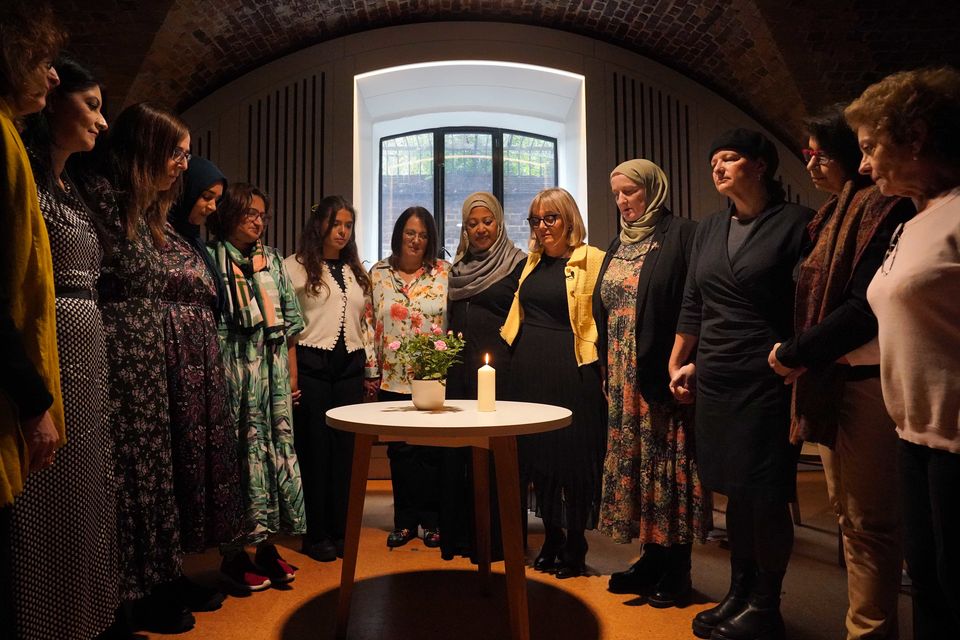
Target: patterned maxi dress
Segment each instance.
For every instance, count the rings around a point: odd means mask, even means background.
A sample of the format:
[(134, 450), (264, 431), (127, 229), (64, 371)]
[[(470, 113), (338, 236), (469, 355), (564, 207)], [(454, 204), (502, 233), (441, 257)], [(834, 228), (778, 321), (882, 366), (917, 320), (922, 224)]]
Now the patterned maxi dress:
[(26, 640), (71, 638), (81, 640), (95, 637), (111, 624), (118, 602), (113, 445), (105, 420), (107, 362), (103, 322), (94, 296), (103, 252), (88, 211), (68, 182), (68, 189), (56, 197), (44, 188), (39, 189), (40, 206), (50, 240), (56, 289), (56, 318), (61, 384), (65, 410), (67, 444), (58, 451), (54, 466), (29, 475), (24, 492), (14, 505), (12, 527), (13, 586), (18, 626), (16, 637)]
[(637, 537), (642, 542), (666, 545), (690, 543), (705, 536), (705, 518), (702, 489), (694, 456), (692, 408), (674, 403), (648, 403), (637, 390), (636, 310), (639, 275), (650, 245), (649, 241), (620, 245), (610, 262), (601, 284), (601, 300), (608, 313), (609, 358), (608, 383), (609, 412), (607, 452), (604, 463), (599, 530), (619, 543), (627, 543)]
[(163, 297), (168, 390), (170, 395), (170, 425), (175, 487), (180, 519), (181, 543), (184, 552), (199, 552), (212, 545), (233, 541), (240, 532), (243, 509), (243, 498), (240, 486), (240, 462), (237, 428), (227, 404), (226, 382), (214, 311), (217, 303), (215, 281), (206, 263), (193, 247), (168, 226), (166, 235), (168, 244), (161, 252), (167, 276)]
[[(179, 526), (173, 479), (161, 296), (166, 278), (161, 258), (145, 222), (141, 219), (133, 239), (126, 236), (116, 204), (107, 202), (100, 205), (111, 248), (104, 262), (99, 290), (105, 328), (109, 368), (109, 431), (113, 434), (116, 454), (118, 556), (120, 564), (121, 598), (131, 600), (146, 596), (154, 586), (177, 579), (181, 573)], [(109, 201), (111, 195), (100, 187), (101, 197)]]
[[(284, 324), (284, 340), (267, 342), (262, 324), (250, 331), (229, 322), (221, 322), (219, 332), (226, 373), (229, 403), (235, 424), (239, 425), (241, 456), (241, 482), (245, 490), (246, 530), (250, 532), (245, 541), (248, 545), (265, 541), (268, 535), (281, 531), (291, 534), (303, 534), (306, 530), (301, 477), (293, 442), (292, 404), (286, 340), (300, 333), (305, 328), (294, 288), (282, 264), (282, 259), (274, 248), (264, 247), (269, 271), (276, 283)], [(247, 280), (252, 290), (255, 283), (248, 273)]]

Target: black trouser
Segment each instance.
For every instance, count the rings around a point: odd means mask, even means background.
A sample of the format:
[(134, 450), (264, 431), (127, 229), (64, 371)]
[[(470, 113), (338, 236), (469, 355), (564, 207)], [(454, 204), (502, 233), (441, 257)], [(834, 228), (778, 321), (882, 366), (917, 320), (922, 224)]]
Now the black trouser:
[(335, 407), (362, 402), (365, 352), (361, 350), (348, 354), (341, 341), (333, 351), (301, 346), (297, 347), (298, 386), (302, 393), (300, 404), (294, 411), (294, 441), (301, 473), (307, 529), (305, 541), (312, 544), (328, 539), (334, 541), (344, 538), (354, 438), (353, 433), (338, 430), (327, 426), (325, 412)]
[(755, 563), (758, 570), (762, 572), (780, 573), (785, 572), (791, 555), (794, 537), (794, 527), (787, 502), (764, 500), (741, 496), (737, 497), (730, 496), (728, 500), (726, 519), (728, 537), (732, 558), (738, 561)]
[(12, 582), (13, 578), (12, 571), (12, 506), (0, 507), (0, 640), (12, 639), (16, 637), (15, 611), (13, 597)]
[(900, 440), (899, 465), (905, 536), (905, 557), (912, 582), (914, 639), (921, 640), (960, 638), (960, 455)]
[[(441, 496), (440, 479), (440, 471), (442, 462), (443, 448), (426, 446), (412, 445), (401, 442), (389, 442), (387, 450), (390, 464), (394, 501), (394, 529), (417, 530), (418, 525), (426, 529), (437, 529), (439, 524), (439, 508)], [(409, 400), (410, 395), (381, 391), (378, 398), (382, 401)]]

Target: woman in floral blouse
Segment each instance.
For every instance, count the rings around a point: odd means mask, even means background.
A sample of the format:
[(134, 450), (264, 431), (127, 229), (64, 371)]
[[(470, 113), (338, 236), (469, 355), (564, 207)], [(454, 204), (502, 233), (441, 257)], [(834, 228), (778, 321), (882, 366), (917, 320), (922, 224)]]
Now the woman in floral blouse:
[[(415, 206), (407, 209), (399, 216), (394, 228), (391, 241), (392, 254), (371, 268), (372, 300), (371, 322), (374, 327), (374, 344), (381, 375), (379, 400), (398, 400), (410, 398), (411, 390), (409, 375), (389, 345), (419, 330), (428, 331), (435, 325), (445, 330), (449, 263), (437, 259), (438, 235), (433, 217), (424, 207)], [(388, 444), (395, 508), (394, 518), (395, 530), (388, 535), (388, 547), (400, 547), (417, 536), (418, 528), (422, 525), (424, 545), (436, 548), (440, 543), (438, 522), (440, 449), (397, 442)]]

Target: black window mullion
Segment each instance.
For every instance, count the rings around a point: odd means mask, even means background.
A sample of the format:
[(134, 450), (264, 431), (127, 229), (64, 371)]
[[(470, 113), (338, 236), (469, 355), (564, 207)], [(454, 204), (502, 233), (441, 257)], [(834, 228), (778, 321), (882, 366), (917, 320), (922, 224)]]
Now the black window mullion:
[(503, 203), (504, 178), (503, 174), (504, 168), (503, 145), (503, 129), (492, 130), (492, 151), (493, 155), (492, 162), (492, 192), (499, 202)]
[(437, 229), (438, 239), (438, 258), (443, 258), (444, 248), (443, 240), (445, 236), (444, 188), (445, 178), (445, 129), (441, 129), (434, 132), (434, 202), (433, 211)]

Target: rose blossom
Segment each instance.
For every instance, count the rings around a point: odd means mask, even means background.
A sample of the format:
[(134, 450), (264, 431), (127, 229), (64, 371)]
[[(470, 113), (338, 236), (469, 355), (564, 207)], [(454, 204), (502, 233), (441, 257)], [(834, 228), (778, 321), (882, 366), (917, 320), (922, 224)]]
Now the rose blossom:
[(396, 340), (388, 344), (388, 348), (393, 351), (395, 351), (399, 349), (401, 345), (400, 341)]
[(443, 351), (447, 349), (447, 347), (446, 343), (442, 340), (438, 340), (434, 342), (434, 344), (435, 350), (439, 351)]
[(431, 330), (434, 335), (442, 335), (443, 332), (440, 326), (432, 322), (431, 326)]

